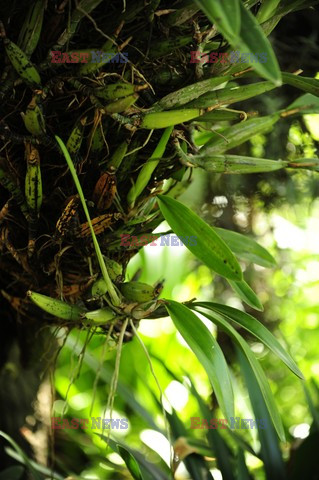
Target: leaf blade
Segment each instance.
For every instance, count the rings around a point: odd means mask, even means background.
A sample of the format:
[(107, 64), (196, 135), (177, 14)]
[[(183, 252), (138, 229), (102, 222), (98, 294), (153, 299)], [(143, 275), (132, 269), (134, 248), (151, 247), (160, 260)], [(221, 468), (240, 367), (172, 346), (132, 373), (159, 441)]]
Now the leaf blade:
[(247, 236), (233, 231), (217, 227), (215, 229), (220, 236), (228, 245), (234, 253), (244, 260), (248, 260), (259, 265), (267, 268), (271, 268), (276, 266), (276, 261), (272, 255), (263, 247), (259, 243)]
[(196, 2), (212, 23), (216, 25), (221, 33), (227, 38), (236, 38), (240, 31), (240, 2), (237, 0), (226, 0), (228, 1), (218, 0), (209, 1), (201, 0), (196, 0)]
[(266, 55), (266, 62), (264, 63), (256, 62), (258, 63), (252, 63), (253, 68), (263, 77), (272, 81), (276, 85), (280, 86), (282, 84), (282, 80), (280, 68), (274, 52), (270, 43), (256, 19), (250, 11), (246, 9), (242, 2), (240, 2), (241, 20), (240, 41), (236, 46), (244, 53), (258, 54), (265, 53)]
[(235, 282), (230, 280), (228, 280), (229, 283), (232, 288), (245, 303), (251, 307), (259, 311), (263, 311), (264, 309), (258, 297), (249, 285), (244, 280), (239, 282)]
[(234, 403), (232, 387), (227, 364), (223, 354), (216, 340), (206, 327), (194, 313), (185, 306), (170, 300), (166, 308), (176, 327), (201, 363), (207, 374), (211, 382), (219, 404), (221, 409), (228, 420), (233, 416), (234, 410)]
[(169, 224), (176, 235), (183, 237), (196, 237), (196, 245), (190, 245), (188, 241), (185, 246), (198, 258), (210, 268), (222, 276), (236, 281), (242, 279), (242, 274), (240, 266), (236, 258), (229, 248), (213, 229), (187, 207), (172, 198), (158, 194), (159, 206), (164, 217)]
[(134, 479), (135, 480), (144, 480), (141, 471), (137, 462), (132, 454), (122, 446), (118, 444), (117, 443), (117, 447), (120, 455), (124, 461), (129, 471), (132, 475)]
[[(232, 326), (228, 324), (222, 316), (215, 312), (213, 312), (213, 316), (201, 311), (200, 312), (207, 318), (228, 333), (241, 349), (245, 355), (251, 366), (263, 397), (274, 426), (280, 439), (285, 442), (285, 435), (281, 419), (270, 388), (266, 378), (265, 374), (256, 358), (251, 351), (247, 343)], [(196, 307), (194, 307), (196, 311)]]
[(281, 359), (292, 372), (300, 378), (304, 379), (303, 375), (296, 364), (293, 359), (289, 354), (282, 346), (273, 334), (261, 323), (254, 317), (247, 313), (229, 306), (211, 302), (195, 302), (197, 304), (216, 311), (237, 324), (244, 328), (265, 344), (271, 351)]
[(296, 75), (286, 72), (282, 72), (282, 78), (284, 82), (285, 83), (292, 86), (304, 91), (317, 97), (319, 97), (319, 80), (314, 78), (308, 77), (304, 77)]

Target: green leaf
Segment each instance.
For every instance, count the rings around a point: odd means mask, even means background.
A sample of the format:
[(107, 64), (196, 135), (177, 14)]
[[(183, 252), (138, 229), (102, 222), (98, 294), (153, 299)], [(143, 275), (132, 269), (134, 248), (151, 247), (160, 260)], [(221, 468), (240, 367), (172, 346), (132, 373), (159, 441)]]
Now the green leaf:
[(127, 195), (127, 201), (130, 206), (134, 206), (137, 197), (141, 194), (148, 184), (155, 169), (160, 161), (160, 159), (164, 154), (167, 144), (173, 129), (173, 127), (169, 127), (164, 130), (161, 138), (158, 143), (154, 151), (148, 160), (144, 164), (140, 171), (136, 180), (136, 183), (132, 186)]
[(284, 110), (288, 111), (294, 109), (300, 109), (300, 111), (295, 113), (304, 114), (319, 114), (319, 98), (316, 96), (309, 93), (306, 93), (297, 99)]
[(142, 454), (138, 451), (129, 447), (129, 446), (122, 441), (116, 439), (116, 442), (111, 438), (102, 434), (94, 433), (96, 435), (102, 440), (110, 446), (112, 450), (120, 455), (119, 447), (121, 446), (123, 448), (134, 457), (142, 473), (144, 480), (170, 480), (170, 477), (156, 465), (147, 460), (144, 453)]
[(191, 304), (190, 307), (201, 313), (227, 333), (229, 334), (242, 350), (249, 362), (266, 405), (273, 424), (278, 434), (279, 438), (283, 441), (285, 441), (285, 435), (282, 423), (282, 421), (276, 406), (273, 395), (264, 373), (259, 363), (251, 351), (247, 343), (240, 335), (220, 314), (213, 312), (212, 316), (200, 310), (196, 310), (196, 307), (191, 307)]
[[(209, 470), (209, 468), (202, 455), (198, 453), (191, 453), (185, 457), (183, 461), (189, 473), (192, 480), (214, 480)], [(173, 442), (180, 438), (186, 438), (188, 432), (187, 431), (184, 425), (185, 425), (178, 416), (175, 410), (172, 408), (172, 413), (166, 413), (169, 424), (172, 432)]]
[(288, 168), (292, 168), (295, 169), (300, 168), (315, 171), (319, 171), (319, 159), (317, 158), (295, 158), (297, 159), (293, 159), (288, 165)]
[(118, 444), (117, 443), (117, 447), (120, 455), (123, 459), (129, 471), (132, 475), (135, 480), (143, 480), (143, 476), (142, 475), (138, 464), (133, 455), (122, 446)]
[(260, 311), (264, 311), (263, 306), (255, 293), (247, 283), (243, 280), (239, 282), (235, 282), (230, 280), (228, 280), (229, 283), (232, 288), (244, 302), (253, 308)]
[(308, 77), (302, 77), (297, 75), (291, 74), (293, 73), (282, 72), (282, 78), (284, 83), (288, 84), (306, 92), (316, 96), (317, 97), (319, 97), (319, 80), (314, 78)]
[(230, 39), (235, 39), (238, 35), (240, 31), (240, 0), (196, 0), (196, 2), (212, 23), (216, 25), (219, 31), (224, 37), (230, 41)]
[(223, 315), (227, 319), (233, 321), (245, 329), (252, 334), (262, 342), (276, 355), (281, 359), (292, 372), (300, 378), (304, 380), (304, 376), (290, 355), (282, 346), (273, 334), (262, 324), (255, 318), (247, 313), (226, 305), (210, 302), (197, 302), (194, 304), (217, 312)]
[[(250, 174), (270, 172), (278, 170), (286, 167), (288, 162), (286, 161), (251, 157), (239, 155), (225, 154), (227, 155), (214, 155), (210, 156), (204, 155), (194, 155), (187, 157), (189, 158), (188, 163), (198, 167), (200, 167), (209, 172), (229, 174)], [(227, 151), (230, 148), (226, 148)]]
[(238, 349), (238, 354), (240, 366), (243, 373), (248, 390), (252, 408), (256, 419), (262, 419), (266, 421), (265, 429), (259, 428), (258, 430), (258, 434), (261, 446), (261, 455), (264, 465), (266, 476), (267, 479), (278, 480), (286, 480), (285, 468), (281, 452), (275, 430), (272, 426), (266, 404), (257, 383), (254, 370), (248, 359), (244, 356), (242, 351)]
[(256, 16), (256, 19), (260, 22), (258, 23), (262, 23), (268, 20), (276, 14), (276, 10), (280, 1), (281, 0), (264, 0), (261, 5)]
[(242, 234), (225, 229), (221, 228), (215, 228), (216, 231), (234, 253), (239, 257), (245, 260), (247, 260), (267, 268), (271, 268), (276, 266), (276, 261), (272, 255), (263, 247), (254, 240), (247, 236)]
[[(265, 133), (271, 130), (275, 124), (280, 120), (280, 113), (276, 112), (269, 115), (258, 117), (253, 117), (243, 122), (240, 122), (217, 132), (222, 134), (220, 135), (215, 134), (204, 146), (200, 151), (200, 156), (204, 156), (209, 157), (219, 155), (244, 143), (245, 142), (250, 140), (252, 136)], [(278, 161), (281, 168), (284, 166)], [(266, 82), (258, 82), (261, 83), (268, 83)], [(245, 87), (240, 87), (239, 90)], [(254, 85), (258, 85), (258, 83)]]
[(199, 259), (210, 268), (222, 276), (229, 279), (238, 280), (242, 280), (242, 274), (240, 266), (236, 258), (229, 248), (219, 236), (214, 229), (207, 224), (187, 207), (175, 200), (166, 196), (158, 195), (159, 205), (161, 211), (165, 219), (169, 224), (175, 234), (181, 237), (195, 237), (196, 241), (196, 245), (189, 245), (190, 242), (185, 246)]
[(185, 306), (170, 300), (166, 308), (176, 327), (205, 369), (212, 385), (220, 407), (226, 417), (230, 422), (230, 417), (234, 416), (234, 402), (231, 382), (227, 364), (222, 351), (214, 337), (207, 328), (197, 316)]
[(249, 10), (246, 9), (242, 2), (240, 2), (241, 14), (241, 26), (239, 42), (235, 45), (229, 40), (232, 45), (237, 48), (243, 53), (259, 54), (264, 53), (266, 56), (266, 63), (255, 62), (250, 65), (263, 77), (270, 80), (279, 87), (282, 84), (281, 73), (275, 54), (270, 43), (256, 19)]
[(237, 479), (240, 480), (251, 480), (250, 474), (245, 461), (244, 451), (240, 448), (238, 450), (237, 463), (237, 467), (238, 475)]
[(121, 303), (110, 279), (108, 273), (101, 250), (93, 228), (88, 209), (86, 203), (84, 195), (77, 173), (72, 160), (68, 151), (63, 141), (58, 136), (54, 136), (64, 156), (68, 166), (80, 198), (83, 209), (90, 228), (91, 235), (97, 258), (101, 271), (103, 277), (108, 289), (113, 305), (117, 306)]
[[(233, 48), (240, 50), (241, 53), (258, 55), (264, 54), (266, 60), (265, 63), (257, 62), (248, 63), (248, 66), (252, 66), (261, 76), (271, 81), (279, 87), (282, 83), (280, 69), (274, 52), (270, 43), (258, 22), (251, 12), (247, 10), (241, 0), (237, 2), (226, 0), (219, 1), (215, 0), (208, 1), (202, 0), (197, 0), (197, 2), (209, 19), (214, 23), (225, 38)], [(235, 29), (233, 26), (236, 21)]]

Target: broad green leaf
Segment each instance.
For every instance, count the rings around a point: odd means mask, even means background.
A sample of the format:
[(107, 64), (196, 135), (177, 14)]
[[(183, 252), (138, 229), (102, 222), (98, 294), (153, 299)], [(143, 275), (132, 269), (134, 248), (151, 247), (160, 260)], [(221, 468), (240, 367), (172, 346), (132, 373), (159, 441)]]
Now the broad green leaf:
[(282, 72), (282, 78), (284, 83), (288, 84), (306, 92), (316, 96), (317, 98), (319, 95), (319, 80), (314, 78), (308, 77), (304, 77), (297, 75), (291, 74), (293, 73)]
[(230, 280), (228, 280), (229, 283), (232, 288), (244, 302), (253, 308), (260, 311), (263, 311), (263, 306), (255, 293), (247, 283), (243, 280), (239, 282), (235, 282)]
[(225, 416), (229, 420), (234, 414), (234, 402), (231, 382), (227, 364), (222, 351), (216, 340), (207, 328), (195, 314), (185, 306), (174, 301), (170, 301), (166, 308), (176, 327), (196, 356), (206, 371), (212, 385), (220, 407)]
[[(176, 235), (182, 237), (195, 238), (195, 242), (187, 242), (186, 246), (193, 254), (210, 268), (222, 276), (229, 279), (238, 280), (242, 280), (242, 274), (240, 266), (236, 258), (229, 248), (219, 236), (214, 229), (207, 224), (187, 207), (175, 200), (166, 196), (158, 195), (159, 207), (164, 217)], [(190, 243), (197, 243), (191, 246)]]
[(212, 316), (200, 310), (197, 310), (196, 307), (191, 307), (193, 308), (201, 313), (227, 333), (228, 333), (244, 353), (250, 364), (259, 387), (261, 393), (263, 397), (274, 426), (278, 434), (279, 438), (283, 441), (285, 441), (285, 435), (281, 419), (271, 390), (264, 373), (259, 363), (252, 352), (246, 341), (241, 336), (220, 314), (213, 312)]
[(262, 324), (255, 318), (247, 313), (226, 305), (210, 302), (197, 302), (194, 304), (208, 309), (213, 310), (223, 315), (227, 319), (236, 323), (247, 330), (262, 342), (275, 354), (280, 358), (293, 373), (304, 380), (304, 376), (290, 355), (282, 346), (273, 334)]
[(261, 456), (264, 463), (264, 466), (267, 479), (278, 480), (286, 480), (285, 467), (275, 430), (272, 425), (270, 419), (266, 404), (257, 383), (254, 371), (249, 361), (240, 349), (238, 349), (238, 354), (240, 366), (244, 374), (245, 381), (248, 389), (251, 405), (256, 419), (262, 419), (266, 422), (265, 429), (258, 428), (258, 434), (261, 445)]
[(135, 480), (143, 480), (143, 476), (142, 475), (138, 464), (134, 457), (130, 452), (120, 445), (117, 445), (120, 456), (122, 457), (129, 471), (132, 475), (134, 479)]
[(276, 262), (273, 256), (263, 247), (254, 240), (247, 236), (233, 231), (221, 228), (215, 228), (216, 231), (234, 253), (239, 257), (245, 260), (247, 260), (267, 268), (271, 268), (276, 266)]
[(217, 26), (220, 33), (228, 40), (236, 39), (240, 31), (240, 23), (241, 19), (240, 12), (240, 4), (241, 0), (196, 0), (196, 2), (212, 23)]

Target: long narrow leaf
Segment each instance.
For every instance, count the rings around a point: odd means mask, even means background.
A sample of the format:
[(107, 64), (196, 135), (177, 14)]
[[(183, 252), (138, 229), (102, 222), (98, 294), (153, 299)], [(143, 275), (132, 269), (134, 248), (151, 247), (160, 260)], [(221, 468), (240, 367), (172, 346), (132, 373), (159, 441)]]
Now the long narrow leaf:
[(235, 42), (240, 31), (240, 0), (196, 0), (196, 2), (212, 23), (216, 25), (221, 34), (230, 41), (232, 38)]
[[(213, 312), (212, 316), (200, 310), (201, 313), (231, 336), (231, 337), (242, 350), (249, 362), (253, 371), (261, 393), (263, 397), (274, 426), (278, 434), (279, 438), (283, 441), (285, 441), (285, 435), (281, 418), (277, 409), (271, 390), (264, 373), (259, 363), (246, 342), (240, 335), (220, 314)], [(196, 309), (198, 307), (191, 307)]]
[(197, 302), (194, 304), (218, 312), (228, 319), (238, 324), (252, 334), (262, 342), (275, 354), (281, 359), (292, 372), (300, 378), (304, 380), (304, 376), (290, 355), (282, 346), (273, 334), (262, 324), (255, 318), (247, 313), (226, 305), (210, 302)]
[(134, 479), (135, 480), (144, 480), (141, 471), (137, 462), (132, 454), (122, 446), (121, 445), (117, 445), (120, 456), (122, 457), (129, 471), (132, 475)]
[(169, 480), (168, 475), (161, 470), (160, 470), (158, 466), (148, 461), (143, 454), (136, 450), (131, 448), (125, 443), (122, 440), (116, 439), (116, 442), (111, 438), (102, 434), (94, 433), (99, 437), (112, 448), (114, 452), (118, 453), (120, 455), (119, 447), (123, 448), (134, 457), (139, 466), (140, 469), (145, 480)]
[(230, 422), (230, 417), (234, 416), (234, 402), (231, 382), (227, 364), (221, 349), (213, 336), (199, 318), (190, 310), (185, 306), (171, 300), (166, 307), (177, 329), (190, 347), (206, 371), (215, 393), (220, 407), (226, 417)]
[(275, 430), (272, 426), (266, 404), (257, 383), (254, 370), (251, 365), (248, 358), (246, 358), (242, 351), (238, 348), (238, 353), (241, 369), (243, 371), (250, 398), (253, 411), (256, 419), (263, 419), (265, 428), (258, 428), (258, 434), (261, 445), (261, 455), (265, 466), (266, 476), (267, 480), (286, 480), (285, 468), (281, 452), (278, 443), (278, 439)]
[(283, 72), (282, 75), (283, 82), (293, 86), (306, 92), (316, 96), (317, 98), (319, 95), (319, 80), (314, 78), (308, 77), (304, 77), (296, 75), (289, 73)]
[(300, 109), (298, 113), (298, 111), (295, 113), (304, 114), (318, 114), (319, 112), (319, 98), (316, 96), (309, 93), (306, 93), (298, 98), (286, 108), (287, 111), (295, 109)]
[[(277, 85), (281, 85), (281, 72), (275, 55), (270, 43), (256, 19), (248, 9), (244, 5), (241, 0), (236, 2), (228, 0), (220, 0), (197, 0), (198, 4), (207, 16), (217, 27), (222, 34), (232, 47), (244, 54), (249, 54), (258, 55), (258, 61), (247, 65), (252, 66), (261, 76), (271, 81)], [(265, 63), (260, 63), (262, 58), (265, 58)]]
[(240, 447), (238, 450), (237, 464), (238, 480), (251, 480), (247, 466), (245, 460), (245, 458), (243, 450)]
[(259, 311), (263, 311), (263, 306), (255, 293), (251, 288), (244, 280), (239, 282), (235, 282), (230, 280), (228, 280), (229, 284), (238, 295), (246, 304)]
[(193, 155), (188, 157), (188, 162), (196, 166), (200, 167), (209, 172), (229, 174), (246, 174), (265, 173), (275, 171), (284, 168), (288, 165), (288, 162), (281, 160), (276, 160), (236, 155)]
[(215, 134), (204, 146), (201, 150), (201, 155), (204, 155), (208, 157), (222, 154), (228, 150), (236, 147), (251, 139), (252, 136), (258, 134), (263, 134), (272, 129), (275, 124), (280, 118), (280, 112), (275, 113), (270, 115), (248, 119), (244, 122), (241, 122), (222, 130), (222, 136)]
[(271, 268), (276, 266), (276, 261), (272, 255), (263, 247), (254, 240), (247, 236), (242, 234), (225, 229), (221, 228), (214, 228), (220, 236), (227, 244), (234, 253), (244, 260), (248, 260), (259, 265), (267, 268)]
[(266, 62), (262, 63), (259, 61), (250, 65), (263, 77), (272, 81), (275, 85), (280, 86), (282, 82), (281, 73), (275, 54), (269, 41), (265, 35), (257, 20), (249, 10), (245, 8), (242, 2), (240, 2), (241, 16), (241, 21), (240, 40), (239, 44), (235, 45), (234, 46), (240, 49), (242, 53), (264, 54), (266, 58)]
[(67, 149), (63, 141), (57, 136), (55, 136), (57, 142), (64, 156), (68, 166), (79, 195), (84, 212), (88, 222), (93, 242), (94, 247), (96, 252), (97, 259), (99, 263), (101, 271), (114, 305), (119, 305), (120, 301), (115, 290), (113, 285), (109, 277), (108, 273), (101, 250), (93, 228), (88, 209), (86, 203), (81, 185), (74, 166), (73, 162)]

